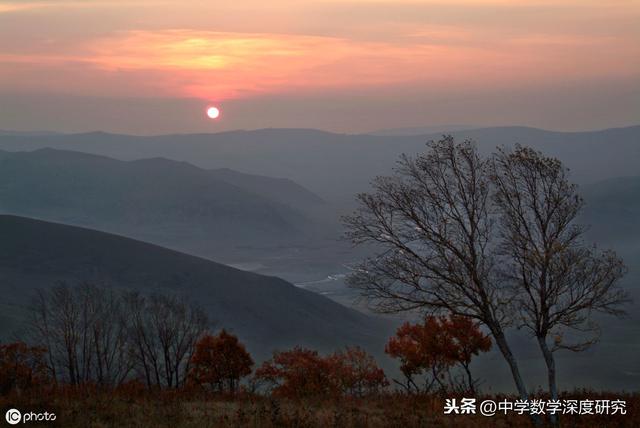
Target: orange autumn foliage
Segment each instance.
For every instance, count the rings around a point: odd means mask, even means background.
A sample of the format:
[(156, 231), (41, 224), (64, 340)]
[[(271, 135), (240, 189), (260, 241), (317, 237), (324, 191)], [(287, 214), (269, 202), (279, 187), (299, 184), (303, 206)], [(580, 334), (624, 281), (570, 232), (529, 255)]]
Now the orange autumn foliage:
[(251, 373), (254, 362), (244, 345), (240, 343), (237, 337), (222, 330), (218, 335), (214, 336), (208, 334), (203, 336), (196, 344), (194, 353), (190, 362), (189, 383), (209, 388), (214, 391), (234, 393), (238, 389), (240, 380)]
[[(446, 378), (450, 369), (457, 365), (461, 366), (467, 375), (466, 386), (470, 391), (474, 391), (476, 381), (472, 378), (469, 366), (473, 357), (481, 352), (487, 352), (491, 347), (491, 339), (482, 332), (477, 324), (467, 317), (456, 316), (446, 317), (427, 316), (422, 324), (416, 324), (404, 323), (397, 331), (396, 336), (390, 339), (385, 349), (386, 353), (402, 362), (400, 368), (406, 379), (405, 388), (410, 391), (430, 390), (436, 384), (443, 390), (447, 389)], [(422, 388), (416, 383), (415, 376), (430, 377)]]
[(47, 349), (40, 347), (32, 347), (22, 342), (16, 342), (14, 343), (4, 344), (0, 345), (0, 394), (5, 395), (15, 391), (19, 392), (48, 383), (50, 378), (44, 357)]
[(275, 396), (291, 398), (320, 397), (363, 396), (377, 393), (388, 384), (383, 370), (378, 367), (374, 359), (361, 348), (351, 348), (323, 357), (316, 351), (297, 347), (289, 351), (275, 352), (272, 359), (264, 363), (255, 373), (256, 381), (268, 384)]

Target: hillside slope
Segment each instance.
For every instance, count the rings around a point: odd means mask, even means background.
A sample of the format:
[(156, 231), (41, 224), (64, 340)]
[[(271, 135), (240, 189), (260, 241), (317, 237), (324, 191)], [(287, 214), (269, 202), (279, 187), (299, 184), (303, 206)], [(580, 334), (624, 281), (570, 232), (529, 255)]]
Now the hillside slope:
[(227, 328), (240, 336), (252, 352), (263, 357), (273, 349), (297, 345), (306, 345), (321, 349), (331, 349), (348, 344), (357, 344), (379, 351), (383, 349), (384, 340), (391, 332), (391, 326), (385, 321), (367, 316), (338, 304), (320, 295), (298, 288), (283, 280), (242, 271), (220, 264), (139, 241), (97, 231), (14, 216), (0, 215), (0, 332), (5, 338), (25, 325), (27, 318), (26, 310), (35, 289), (51, 287), (56, 281), (90, 281), (108, 286), (140, 290), (144, 292), (158, 291), (185, 295), (204, 309), (217, 328)]

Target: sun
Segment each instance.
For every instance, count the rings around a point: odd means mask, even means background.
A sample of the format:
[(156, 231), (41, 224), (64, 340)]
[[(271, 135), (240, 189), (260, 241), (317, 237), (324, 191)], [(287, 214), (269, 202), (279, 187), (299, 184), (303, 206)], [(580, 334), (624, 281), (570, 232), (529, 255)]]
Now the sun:
[(217, 119), (220, 115), (220, 110), (216, 107), (215, 107), (212, 106), (207, 108), (207, 116), (212, 119)]

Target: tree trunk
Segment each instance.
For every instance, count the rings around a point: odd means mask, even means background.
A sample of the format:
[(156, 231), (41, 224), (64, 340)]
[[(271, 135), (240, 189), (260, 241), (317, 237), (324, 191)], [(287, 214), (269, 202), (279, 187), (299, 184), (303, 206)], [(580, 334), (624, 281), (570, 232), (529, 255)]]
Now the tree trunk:
[(509, 366), (520, 397), (524, 400), (528, 400), (528, 394), (520, 373), (518, 365), (504, 334), (501, 329), (496, 329), (493, 333), (494, 338), (498, 347)]
[(476, 393), (475, 386), (475, 382), (472, 376), (470, 369), (470, 365), (465, 363), (464, 365), (463, 363), (463, 367), (466, 373), (467, 377), (468, 386), (470, 394), (475, 395)]
[[(549, 348), (545, 336), (537, 336), (538, 342), (546, 363), (548, 375), (548, 384), (549, 392), (551, 400), (558, 400), (558, 393), (556, 380), (556, 376), (555, 359), (553, 353)], [(553, 414), (555, 415), (550, 415), (550, 420), (552, 424), (556, 425), (558, 421), (557, 419), (557, 415)]]
[[(501, 328), (492, 329), (493, 336), (503, 356), (509, 365), (511, 372), (519, 394), (522, 400), (528, 400), (528, 394), (520, 373), (518, 365), (516, 360), (512, 353), (505, 336)], [(536, 426), (542, 426), (542, 421), (538, 415), (531, 415), (531, 419)]]

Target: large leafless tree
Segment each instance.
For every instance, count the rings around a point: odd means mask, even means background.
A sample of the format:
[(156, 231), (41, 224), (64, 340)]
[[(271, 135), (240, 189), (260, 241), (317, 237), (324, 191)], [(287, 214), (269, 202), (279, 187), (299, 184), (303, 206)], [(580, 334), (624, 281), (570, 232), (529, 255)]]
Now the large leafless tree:
[(581, 351), (594, 341), (592, 336), (580, 343), (569, 343), (564, 336), (565, 330), (594, 331), (591, 313), (597, 311), (618, 315), (627, 295), (616, 286), (626, 270), (622, 262), (612, 251), (601, 252), (583, 242), (585, 227), (575, 223), (583, 204), (576, 187), (568, 181), (567, 171), (559, 161), (526, 148), (518, 147), (512, 152), (501, 150), (490, 159), (481, 158), (472, 142), (457, 143), (448, 135), (439, 141), (429, 143), (426, 152), (414, 158), (402, 156), (393, 176), (379, 177), (373, 181), (373, 192), (358, 195), (359, 209), (344, 220), (348, 229), (347, 236), (356, 244), (373, 244), (376, 254), (358, 265), (348, 280), (381, 312), (420, 310), (457, 314), (478, 320), (486, 326), (509, 366), (519, 394), (526, 398), (527, 392), (505, 333), (508, 327), (526, 328), (536, 337), (548, 368), (549, 391), (557, 399), (554, 351), (563, 348)]
[[(568, 171), (557, 159), (551, 158), (529, 148), (516, 146), (515, 150), (500, 149), (492, 158), (491, 176), (495, 191), (494, 195), (500, 226), (500, 249), (502, 273), (517, 288), (519, 321), (521, 326), (530, 331), (537, 340), (548, 370), (549, 391), (554, 400), (558, 397), (554, 351), (559, 349), (584, 350), (596, 339), (597, 326), (590, 315), (595, 311), (617, 315), (621, 314), (621, 306), (628, 298), (616, 284), (626, 271), (622, 260), (612, 251), (599, 251), (593, 246), (586, 245), (584, 237), (586, 227), (576, 221), (584, 204), (576, 186), (568, 181)], [(565, 336), (567, 331), (573, 331), (578, 342), (570, 343)]]
[(456, 144), (451, 136), (429, 144), (427, 152), (414, 158), (403, 156), (400, 160), (394, 176), (376, 178), (373, 184), (374, 192), (357, 195), (361, 207), (352, 215), (343, 218), (348, 229), (347, 236), (356, 244), (373, 243), (378, 252), (357, 267), (349, 279), (350, 284), (360, 290), (375, 306), (378, 311), (397, 312), (418, 309), (456, 314), (476, 319), (486, 326), (509, 366), (518, 392), (523, 398), (527, 398), (527, 391), (505, 332), (513, 321), (513, 289), (498, 275), (495, 247), (492, 243), (495, 234), (491, 211), (491, 192), (487, 161), (481, 158), (472, 142)]

